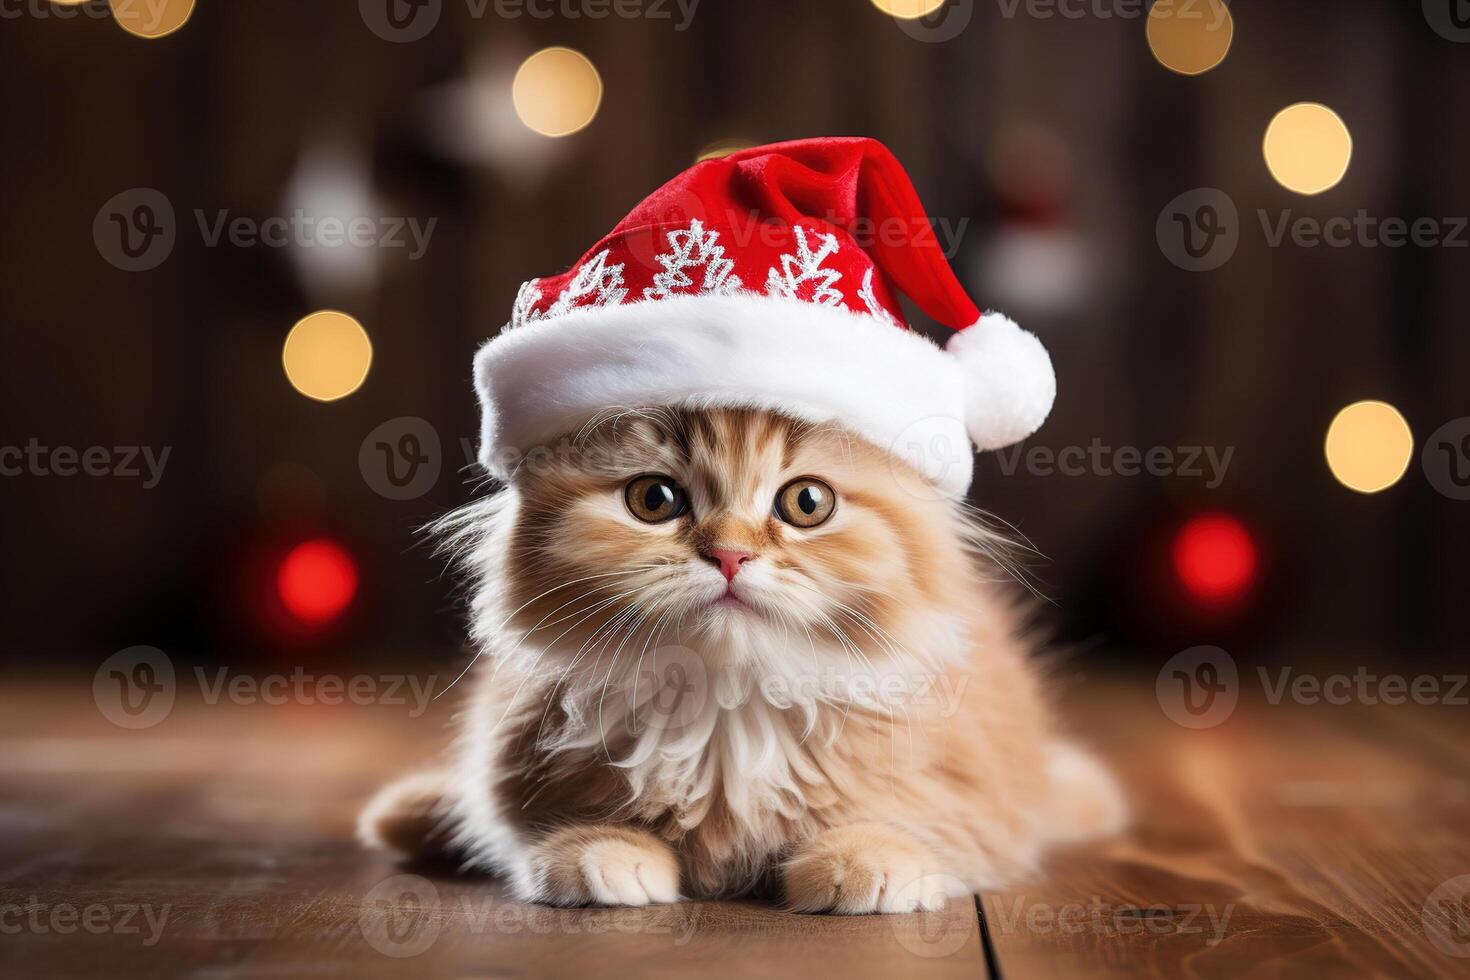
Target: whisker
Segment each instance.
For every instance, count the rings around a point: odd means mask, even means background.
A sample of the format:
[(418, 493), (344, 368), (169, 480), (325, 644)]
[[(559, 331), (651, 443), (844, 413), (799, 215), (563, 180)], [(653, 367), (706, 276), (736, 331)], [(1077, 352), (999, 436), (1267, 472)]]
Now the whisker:
[[(519, 696), (526, 683), (534, 676), (535, 670), (544, 656), (548, 648), (554, 647), (555, 642), (602, 609), (629, 595), (633, 595), (637, 590), (634, 590), (603, 599), (593, 605), (580, 619), (561, 634), (549, 644), (544, 645), (538, 650), (535, 658), (525, 672), (526, 676), (522, 680), (501, 718), (491, 730), (494, 731), (509, 713)], [(502, 657), (501, 664), (509, 661), (509, 657), (514, 654), (531, 634), (544, 627), (539, 623), (524, 634), (517, 642), (516, 646)], [(568, 616), (545, 625), (551, 626), (564, 621), (578, 613), (573, 613)], [(592, 590), (572, 602), (595, 595), (597, 590)], [(546, 616), (548, 617), (571, 603), (567, 602), (559, 606)]]
[[(601, 578), (630, 574), (634, 570), (622, 570), (620, 571), (587, 576), (556, 585), (523, 603), (504, 618), (493, 632), (499, 632), (517, 614), (527, 606), (554, 592), (578, 583)], [(469, 662), (454, 679), (451, 683), (434, 696), (435, 701), (455, 686), (484, 654), (484, 650), (477, 650)], [(506, 659), (502, 659), (496, 667), (496, 674)]]

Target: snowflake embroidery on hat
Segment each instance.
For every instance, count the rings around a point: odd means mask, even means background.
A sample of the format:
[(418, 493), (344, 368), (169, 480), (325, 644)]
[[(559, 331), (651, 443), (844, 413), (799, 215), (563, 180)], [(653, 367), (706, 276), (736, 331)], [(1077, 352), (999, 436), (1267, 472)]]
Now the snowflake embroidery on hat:
[(823, 263), (838, 250), (839, 244), (835, 234), (822, 235), (820, 247), (814, 252), (808, 242), (805, 229), (799, 225), (794, 225), (797, 251), (781, 255), (781, 271), (773, 267), (769, 269), (766, 285), (766, 294), (807, 301), (822, 306), (840, 305), (843, 301), (843, 294), (834, 285), (842, 276), (837, 270), (823, 267)]
[(571, 282), (562, 290), (557, 299), (544, 313), (543, 317), (553, 317), (562, 315), (577, 307), (617, 305), (622, 302), (627, 293), (622, 274), (624, 267), (622, 263), (609, 265), (607, 261), (611, 250), (605, 249), (579, 267)]
[(510, 327), (514, 328), (535, 320), (544, 318), (544, 314), (538, 312), (535, 308), (544, 297), (537, 285), (540, 279), (532, 279), (523, 283), (519, 289), (513, 306)]
[(665, 299), (677, 292), (687, 291), (695, 284), (689, 270), (704, 268), (699, 293), (727, 294), (740, 291), (743, 285), (740, 277), (731, 274), (734, 267), (733, 260), (725, 257), (724, 247), (718, 244), (719, 232), (705, 229), (700, 219), (692, 219), (689, 227), (668, 232), (667, 239), (671, 251), (656, 256), (656, 260), (665, 270), (654, 275), (653, 285), (645, 288), (642, 294), (645, 300)]
[[(653, 275), (653, 284), (640, 291), (643, 300), (656, 301), (679, 295), (712, 294), (719, 295), (754, 294), (734, 272), (735, 260), (727, 256), (718, 231), (707, 229), (699, 219), (692, 219), (689, 225), (664, 234), (670, 250), (654, 257), (663, 270)], [(545, 298), (540, 279), (530, 279), (519, 288), (512, 310), (510, 328), (567, 314), (576, 308), (610, 306), (623, 303), (629, 293), (623, 274), (625, 263), (609, 263), (612, 249), (604, 249), (582, 264), (550, 305), (543, 307)], [(838, 285), (844, 274), (826, 264), (842, 247), (836, 235), (812, 233), (818, 243), (815, 248), (806, 228), (794, 225), (795, 251), (781, 254), (779, 267), (768, 267), (765, 294), (825, 306), (846, 306), (847, 299)], [(874, 289), (874, 268), (866, 269), (856, 296), (873, 319), (902, 328), (905, 324), (879, 302)], [(696, 286), (696, 269), (702, 271)]]
[(870, 316), (880, 321), (901, 327), (905, 326), (878, 302), (873, 287), (873, 281), (874, 269), (870, 268), (865, 271), (862, 284), (859, 290), (858, 294), (864, 303)]

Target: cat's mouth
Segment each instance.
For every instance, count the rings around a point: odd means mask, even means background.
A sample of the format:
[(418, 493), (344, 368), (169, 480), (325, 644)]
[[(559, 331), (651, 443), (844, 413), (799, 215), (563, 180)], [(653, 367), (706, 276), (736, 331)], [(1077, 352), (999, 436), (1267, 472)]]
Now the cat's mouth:
[(708, 601), (706, 608), (711, 611), (725, 611), (738, 614), (762, 615), (761, 610), (751, 602), (737, 594), (734, 590), (727, 588), (724, 593), (715, 597)]

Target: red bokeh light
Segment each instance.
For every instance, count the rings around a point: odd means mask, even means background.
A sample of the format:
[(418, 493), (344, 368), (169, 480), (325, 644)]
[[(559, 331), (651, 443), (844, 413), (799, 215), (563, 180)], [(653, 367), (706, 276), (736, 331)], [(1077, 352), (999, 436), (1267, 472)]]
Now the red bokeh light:
[(276, 576), (276, 591), (287, 612), (303, 625), (320, 627), (340, 617), (352, 603), (357, 591), (359, 576), (356, 562), (342, 546), (330, 539), (316, 538), (302, 543), (293, 548), (280, 563)]
[(1248, 529), (1238, 518), (1228, 514), (1212, 513), (1193, 517), (1181, 527), (1174, 539), (1172, 553), (1174, 571), (1186, 592), (1201, 603), (1223, 605), (1238, 601), (1250, 591), (1257, 578), (1258, 556), (1256, 545)]

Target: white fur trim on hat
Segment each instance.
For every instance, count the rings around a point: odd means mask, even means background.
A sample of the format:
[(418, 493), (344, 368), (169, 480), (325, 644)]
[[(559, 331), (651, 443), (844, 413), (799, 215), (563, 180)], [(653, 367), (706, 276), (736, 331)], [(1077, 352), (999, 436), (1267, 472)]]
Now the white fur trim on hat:
[(1025, 439), (1041, 426), (1049, 414), (1056, 395), (1056, 379), (1050, 357), (1039, 339), (1000, 313), (985, 313), (974, 325), (955, 334), (945, 346), (962, 368), (964, 379), (966, 429), (978, 449), (989, 450), (1002, 448)]
[[(765, 408), (815, 422), (837, 421), (870, 442), (908, 462), (944, 493), (959, 497), (967, 490), (974, 464), (964, 421), (974, 423), (973, 372), (968, 351), (957, 360), (921, 335), (851, 310), (756, 294), (703, 294), (601, 307), (594, 306), (509, 328), (482, 346), (475, 360), (475, 381), (483, 412), (480, 460), (493, 475), (507, 478), (528, 451), (575, 430), (608, 408), (679, 405)], [(983, 323), (954, 339), (987, 331)]]

